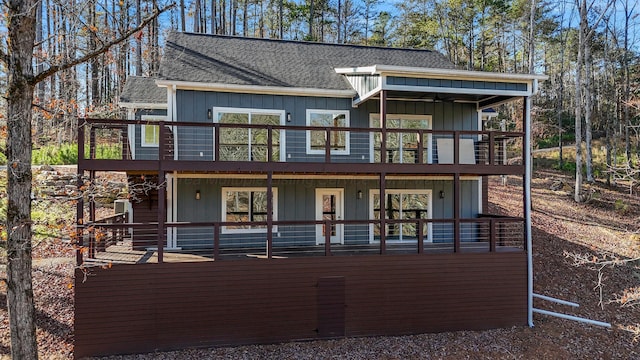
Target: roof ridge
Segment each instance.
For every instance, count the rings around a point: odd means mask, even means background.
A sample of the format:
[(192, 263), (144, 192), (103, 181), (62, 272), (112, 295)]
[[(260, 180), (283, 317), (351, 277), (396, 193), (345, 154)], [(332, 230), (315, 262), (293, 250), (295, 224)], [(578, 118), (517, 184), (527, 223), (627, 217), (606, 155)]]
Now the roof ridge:
[(236, 39), (245, 41), (246, 40), (250, 40), (264, 42), (280, 43), (303, 44), (310, 45), (343, 47), (367, 49), (374, 49), (390, 51), (396, 51), (400, 50), (407, 51), (428, 52), (442, 55), (441, 53), (432, 49), (422, 48), (393, 47), (389, 47), (374, 45), (350, 44), (340, 43), (319, 42), (304, 40), (276, 39), (253, 37), (247, 37), (239, 35), (216, 34), (200, 33), (185, 31), (174, 31), (169, 32), (169, 40), (171, 35), (188, 35), (218, 38)]

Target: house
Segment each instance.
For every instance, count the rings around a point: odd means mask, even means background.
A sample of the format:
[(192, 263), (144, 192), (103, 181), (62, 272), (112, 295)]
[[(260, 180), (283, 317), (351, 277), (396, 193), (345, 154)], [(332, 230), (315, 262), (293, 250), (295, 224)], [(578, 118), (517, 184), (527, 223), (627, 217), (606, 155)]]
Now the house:
[[(94, 269), (86, 282), (80, 269), (76, 280), (76, 357), (197, 346), (272, 342), (351, 336), (392, 335), (467, 329), (483, 329), (532, 323), (532, 285), (530, 213), (530, 99), (546, 76), (457, 70), (443, 55), (432, 51), (298, 42), (172, 32), (167, 38), (159, 77), (154, 80), (135, 78), (121, 100), (130, 110), (129, 121), (86, 119), (79, 132), (79, 143), (95, 146), (96, 129), (115, 129), (131, 148), (121, 159), (101, 159), (80, 149), (79, 172), (94, 178), (99, 171), (128, 171), (132, 192), (133, 223), (123, 225), (132, 230), (131, 250), (152, 254), (155, 264), (117, 265)], [(488, 179), (508, 175), (521, 180), (523, 213), (504, 217), (488, 210)], [(482, 131), (482, 111), (515, 100), (522, 104), (523, 127), (518, 131)], [(98, 241), (94, 229), (112, 230), (90, 214), (90, 223), (79, 222), (79, 229), (90, 234), (91, 241)], [(166, 105), (166, 118), (150, 112), (162, 109)], [(93, 255), (79, 254), (79, 265)], [(177, 255), (191, 260), (174, 262)]]

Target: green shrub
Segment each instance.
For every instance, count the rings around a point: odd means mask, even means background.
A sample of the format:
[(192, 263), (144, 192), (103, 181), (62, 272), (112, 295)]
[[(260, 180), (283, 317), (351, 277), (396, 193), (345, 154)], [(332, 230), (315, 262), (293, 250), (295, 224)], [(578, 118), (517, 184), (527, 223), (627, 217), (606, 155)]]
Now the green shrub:
[[(32, 164), (37, 165), (68, 165), (77, 164), (78, 158), (78, 150), (76, 144), (70, 144), (66, 143), (59, 146), (50, 145), (42, 147), (38, 149), (34, 149), (32, 153)], [(96, 159), (121, 159), (121, 145), (117, 144), (112, 145), (98, 145), (96, 148)], [(89, 157), (89, 150), (88, 146), (85, 146), (85, 157)]]
[(77, 145), (65, 143), (59, 146), (51, 145), (45, 146), (38, 149), (34, 149), (32, 153), (32, 164), (39, 165), (45, 164), (50, 165), (66, 165), (77, 164)]

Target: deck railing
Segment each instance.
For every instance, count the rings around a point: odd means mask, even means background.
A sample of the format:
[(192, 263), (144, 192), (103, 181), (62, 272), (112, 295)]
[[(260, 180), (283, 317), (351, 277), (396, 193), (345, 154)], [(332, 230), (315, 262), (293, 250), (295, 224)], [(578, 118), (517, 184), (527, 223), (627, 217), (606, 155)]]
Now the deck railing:
[[(212, 162), (292, 163), (301, 162), (442, 165), (485, 165), (510, 166), (522, 164), (523, 142), (523, 132), (471, 131), (455, 131), (420, 129), (319, 127), (307, 126), (182, 122), (157, 122), (93, 119), (84, 119), (79, 128), (79, 153), (80, 161), (107, 160), (166, 160)], [(141, 126), (152, 126), (157, 133), (151, 139), (154, 143), (142, 145)]]
[[(511, 217), (488, 216), (470, 219), (459, 219), (459, 231), (454, 231), (455, 219), (385, 219), (387, 231), (384, 242), (379, 240), (380, 220), (278, 221), (274, 221), (270, 232), (265, 222), (166, 222), (164, 231), (159, 231), (158, 223), (124, 223), (102, 220), (84, 225), (93, 239), (93, 234), (126, 234), (130, 237), (125, 242), (130, 250), (142, 253), (168, 247), (167, 239), (175, 234), (178, 240), (174, 252), (198, 255), (205, 259), (221, 260), (228, 259), (274, 258), (312, 256), (411, 254), (486, 252), (509, 252), (525, 250), (524, 219)], [(91, 251), (80, 251), (89, 259), (105, 257), (90, 249), (100, 247), (94, 239), (85, 244)], [(228, 233), (227, 227), (254, 229), (249, 233)], [(172, 251), (165, 250), (156, 255), (159, 262)], [(340, 244), (332, 240), (332, 234), (343, 234)]]

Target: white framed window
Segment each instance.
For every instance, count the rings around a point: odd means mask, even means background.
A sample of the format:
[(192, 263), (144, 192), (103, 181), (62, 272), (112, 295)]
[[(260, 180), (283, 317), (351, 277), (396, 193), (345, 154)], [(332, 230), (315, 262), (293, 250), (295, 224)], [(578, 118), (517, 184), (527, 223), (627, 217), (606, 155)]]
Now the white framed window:
[[(221, 161), (267, 161), (268, 151), (268, 132), (267, 128), (261, 129), (242, 127), (235, 128), (223, 127), (220, 131), (220, 141), (218, 145)], [(285, 110), (280, 110), (237, 108), (213, 107), (213, 121), (219, 123), (244, 125), (248, 124), (257, 125), (284, 125), (285, 117)], [(272, 131), (272, 161), (284, 161), (284, 130)]]
[[(348, 128), (350, 124), (349, 110), (327, 110), (307, 109), (306, 114), (306, 122), (307, 126), (328, 127), (337, 127)], [(330, 153), (336, 155), (349, 155), (350, 151), (350, 132), (342, 130), (329, 131), (330, 140)], [(307, 130), (306, 135), (306, 146), (307, 154), (325, 154), (325, 148), (327, 132), (323, 130)]]
[[(395, 220), (428, 219), (432, 218), (432, 189), (386, 189), (385, 207), (382, 211), (386, 219)], [(386, 224), (385, 235), (387, 242), (415, 242), (418, 237), (417, 221), (416, 223), (408, 223)], [(381, 220), (380, 197), (380, 193), (379, 189), (372, 189), (370, 192), (370, 219)], [(375, 242), (379, 241), (381, 230), (379, 224), (372, 224), (370, 227), (370, 242)], [(424, 242), (432, 242), (432, 223), (427, 223), (423, 230)]]
[[(406, 129), (411, 131), (403, 132), (387, 132), (385, 162), (390, 163), (418, 163), (418, 140), (419, 134), (416, 130), (432, 130), (432, 115), (387, 114), (386, 119), (386, 124), (388, 129)], [(381, 147), (381, 133), (371, 133), (370, 140), (370, 156), (371, 162), (381, 163), (380, 145)], [(422, 138), (423, 152), (422, 156), (423, 162), (428, 164), (432, 163), (432, 133), (425, 133)], [(370, 114), (370, 128), (380, 128), (380, 114)]]
[[(145, 124), (141, 126), (141, 147), (159, 147), (159, 126), (157, 125)], [(167, 116), (153, 115), (142, 115), (141, 120), (149, 123), (161, 121), (165, 121)]]
[[(243, 188), (227, 187), (222, 189), (222, 222), (236, 222), (240, 223), (247, 222), (267, 222), (267, 188)], [(267, 229), (266, 225), (257, 225), (240, 224), (221, 227), (221, 233), (266, 233)], [(277, 220), (277, 211), (278, 205), (277, 198), (277, 188), (272, 188), (273, 196), (273, 221)], [(277, 228), (275, 225), (272, 231), (277, 232)]]

